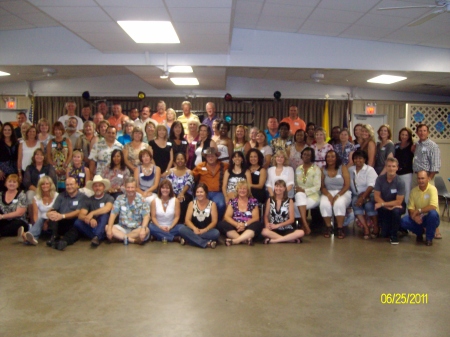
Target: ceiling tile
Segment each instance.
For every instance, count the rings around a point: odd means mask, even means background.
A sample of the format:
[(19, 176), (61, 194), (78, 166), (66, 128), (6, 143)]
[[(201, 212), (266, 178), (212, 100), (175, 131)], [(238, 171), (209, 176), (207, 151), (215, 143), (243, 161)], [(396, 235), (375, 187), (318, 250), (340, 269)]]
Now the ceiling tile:
[(112, 17), (112, 19), (116, 21), (121, 20), (136, 20), (165, 21), (172, 21), (165, 7), (157, 7), (150, 10), (144, 10), (139, 7), (104, 7), (105, 12)]
[(68, 10), (67, 7), (58, 7), (42, 7), (41, 9), (56, 20), (59, 21), (110, 21), (111, 19), (107, 16), (103, 10), (98, 7), (75, 7)]
[(96, 33), (123, 34), (124, 32), (120, 26), (115, 22), (76, 22), (64, 21), (60, 23), (69, 29), (77, 33)]
[(219, 22), (226, 23), (230, 22), (231, 16), (231, 8), (169, 8), (170, 14), (175, 22), (207, 22), (214, 23)]
[(230, 30), (230, 23), (217, 23), (213, 24), (209, 23), (201, 22), (185, 23), (181, 22), (179, 23), (174, 23), (175, 30), (177, 31), (179, 35), (182, 34), (184, 35), (189, 34), (197, 35), (200, 34), (229, 34)]
[(99, 6), (104, 7), (128, 7), (126, 8), (135, 7), (145, 8), (152, 7), (150, 8), (164, 7), (164, 3), (163, 0), (132, 0), (134, 1), (126, 0), (96, 0)]
[(38, 7), (52, 7), (56, 6), (61, 7), (97, 7), (97, 5), (94, 0), (40, 0), (26, 0), (30, 3)]
[(325, 9), (323, 8), (318, 8), (309, 16), (308, 21), (313, 21), (332, 22), (347, 23), (351, 24), (354, 23), (364, 15), (362, 13), (345, 11)]
[(0, 2), (0, 8), (4, 8), (5, 9), (9, 12), (15, 14), (19, 14), (36, 13), (40, 12), (37, 8), (24, 1), (20, 0), (15, 0), (17, 1), (8, 1)]
[(363, 16), (356, 24), (361, 25), (379, 28), (391, 29), (393, 30), (398, 29), (408, 24), (411, 20), (407, 18), (398, 17), (393, 20), (390, 16), (379, 14), (368, 14)]
[(266, 4), (267, 3), (284, 4), (289, 5), (306, 6), (309, 7), (313, 7), (317, 6), (320, 2), (322, 0), (266, 0)]
[(236, 14), (243, 14), (243, 13), (252, 15), (253, 16), (259, 16), (260, 13), (263, 7), (263, 3), (262, 2), (252, 1), (238, 1), (236, 5), (235, 15)]
[(382, 28), (378, 27), (375, 29), (372, 27), (356, 24), (354, 24), (339, 35), (339, 37), (347, 38), (368, 39), (372, 39), (377, 40), (384, 37), (389, 34), (392, 33), (392, 29), (388, 28)]
[(20, 14), (20, 18), (33, 25), (36, 27), (44, 27), (59, 26), (59, 23), (54, 20), (44, 13), (40, 12), (36, 13)]
[(266, 30), (270, 30), (288, 32), (296, 32), (299, 28), (304, 22), (304, 20), (298, 18), (290, 17), (291, 18), (274, 16), (262, 15), (257, 25), (257, 29)]
[(236, 13), (234, 17), (234, 27), (237, 28), (252, 29), (256, 29), (258, 20), (259, 20), (259, 15), (248, 15), (245, 13)]
[(305, 24), (303, 25), (299, 31), (299, 33), (306, 34), (324, 35), (331, 36), (337, 36), (348, 28), (349, 24), (326, 21), (315, 21), (307, 20)]
[(232, 6), (232, 0), (194, 0), (196, 1), (190, 0), (165, 0), (165, 2), (169, 8), (221, 8), (219, 7), (231, 8)]
[[(382, 11), (377, 8), (393, 7), (397, 7), (417, 5), (419, 4), (413, 4), (409, 2), (390, 0), (385, 0), (381, 2), (375, 8), (371, 10), (371, 13), (383, 13), (383, 15), (392, 16), (411, 18), (417, 18), (431, 10), (429, 8), (412, 8), (404, 9), (382, 10)], [(431, 3), (431, 1), (427, 2), (429, 3), (425, 3), (425, 5)]]
[(292, 5), (287, 5), (271, 3), (266, 3), (263, 8), (262, 13), (263, 16), (267, 16), (286, 17), (293, 17), (303, 19), (307, 18), (311, 14), (315, 7), (298, 6)]
[(369, 10), (380, 2), (379, 0), (366, 0), (362, 1), (358, 0), (338, 0), (340, 1), (332, 0), (322, 0), (317, 7), (336, 10), (356, 12), (364, 13)]

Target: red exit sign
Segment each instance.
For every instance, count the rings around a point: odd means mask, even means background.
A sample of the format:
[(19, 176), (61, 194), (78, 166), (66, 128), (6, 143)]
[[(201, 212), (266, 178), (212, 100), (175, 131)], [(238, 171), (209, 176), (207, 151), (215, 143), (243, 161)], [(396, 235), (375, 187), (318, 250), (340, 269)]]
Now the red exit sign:
[(376, 106), (366, 106), (365, 110), (365, 114), (368, 115), (372, 115), (376, 114)]
[(16, 99), (14, 98), (8, 98), (6, 101), (6, 108), (9, 109), (16, 109)]

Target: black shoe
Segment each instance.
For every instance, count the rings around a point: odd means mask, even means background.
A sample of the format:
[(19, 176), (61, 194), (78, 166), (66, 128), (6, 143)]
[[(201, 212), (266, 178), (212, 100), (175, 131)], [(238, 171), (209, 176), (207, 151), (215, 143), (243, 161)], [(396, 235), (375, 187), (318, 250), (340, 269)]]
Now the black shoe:
[(416, 240), (417, 243), (422, 243), (424, 241), (423, 236), (424, 235), (417, 235)]
[(67, 242), (65, 240), (62, 240), (58, 241), (55, 248), (58, 250), (63, 251), (67, 246)]
[(100, 244), (99, 238), (96, 235), (91, 241), (91, 247), (98, 247)]
[(431, 240), (427, 240), (426, 242), (426, 246), (432, 246), (432, 244), (433, 244)]
[(399, 241), (397, 237), (392, 236), (390, 239), (390, 243), (393, 245), (398, 245), (399, 243)]
[(46, 242), (46, 244), (47, 246), (52, 248), (56, 248), (56, 244), (57, 242), (55, 236), (52, 236), (50, 240)]

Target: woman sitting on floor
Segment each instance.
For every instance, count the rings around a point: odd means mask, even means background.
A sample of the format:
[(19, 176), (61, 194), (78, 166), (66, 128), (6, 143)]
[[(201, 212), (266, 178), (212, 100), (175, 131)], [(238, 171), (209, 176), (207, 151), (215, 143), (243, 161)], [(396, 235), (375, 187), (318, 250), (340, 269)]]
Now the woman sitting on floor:
[(6, 179), (5, 183), (6, 191), (0, 192), (0, 236), (14, 236), (19, 233), (19, 238), (21, 238), (24, 230), (28, 230), (28, 224), (26, 221), (26, 216), (27, 204), (25, 192), (19, 190), (19, 176), (16, 174), (10, 174)]

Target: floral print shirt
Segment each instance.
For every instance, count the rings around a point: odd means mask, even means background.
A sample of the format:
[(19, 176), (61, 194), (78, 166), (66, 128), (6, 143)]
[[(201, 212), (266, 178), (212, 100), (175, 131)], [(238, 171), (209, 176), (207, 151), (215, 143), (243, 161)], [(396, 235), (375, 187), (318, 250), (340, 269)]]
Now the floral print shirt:
[(183, 190), (184, 186), (188, 185), (189, 187), (187, 191), (187, 193), (192, 194), (192, 190), (191, 190), (194, 185), (194, 178), (190, 170), (187, 170), (185, 175), (181, 177), (177, 176), (172, 169), (170, 172), (167, 176), (166, 179), (168, 179), (172, 184), (172, 185), (175, 195), (177, 195)]
[(124, 228), (131, 229), (135, 229), (142, 225), (142, 223), (144, 216), (150, 213), (150, 205), (142, 198), (140, 194), (136, 193), (135, 197), (131, 204), (129, 203), (126, 195), (121, 195), (115, 200), (113, 208), (111, 211), (112, 214), (119, 214), (119, 225)]
[(355, 145), (350, 142), (347, 142), (343, 147), (341, 143), (338, 143), (333, 146), (336, 152), (340, 157), (343, 165), (347, 165), (349, 162), (349, 154), (355, 151)]
[(244, 223), (248, 221), (248, 220), (252, 218), (252, 212), (255, 207), (258, 207), (258, 203), (257, 199), (253, 198), (249, 198), (248, 200), (248, 204), (247, 211), (245, 212), (240, 211), (238, 205), (238, 198), (233, 198), (235, 199), (231, 199), (228, 203), (232, 207), (233, 211), (233, 215), (232, 218), (236, 221), (240, 223)]
[(317, 144), (314, 144), (310, 147), (314, 149), (315, 153), (315, 164), (320, 168), (321, 168), (325, 167), (326, 163), (325, 161), (326, 155), (328, 151), (333, 150), (333, 146), (330, 144), (326, 143), (321, 149), (318, 149)]
[(123, 150), (123, 145), (116, 140), (110, 148), (107, 144), (105, 138), (97, 142), (93, 147), (89, 156), (89, 160), (93, 160), (97, 163), (96, 170), (96, 175), (100, 175), (105, 167), (110, 164), (111, 158), (111, 153), (116, 149)]
[[(28, 205), (26, 196), (24, 192), (20, 190), (16, 195), (14, 199), (8, 204), (5, 200), (5, 192), (0, 192), (0, 209), (2, 213), (2, 214), (6, 214), (14, 212), (19, 208), (27, 208)], [(13, 219), (4, 219), (7, 220), (20, 220), (26, 222), (27, 222), (26, 215), (26, 211), (21, 217), (17, 217)]]
[(102, 173), (102, 177), (103, 179), (107, 179), (109, 180), (111, 184), (111, 188), (116, 189), (120, 189), (125, 187), (125, 182), (130, 176), (130, 172), (126, 166), (124, 170), (116, 169), (110, 169), (109, 165), (103, 169)]

